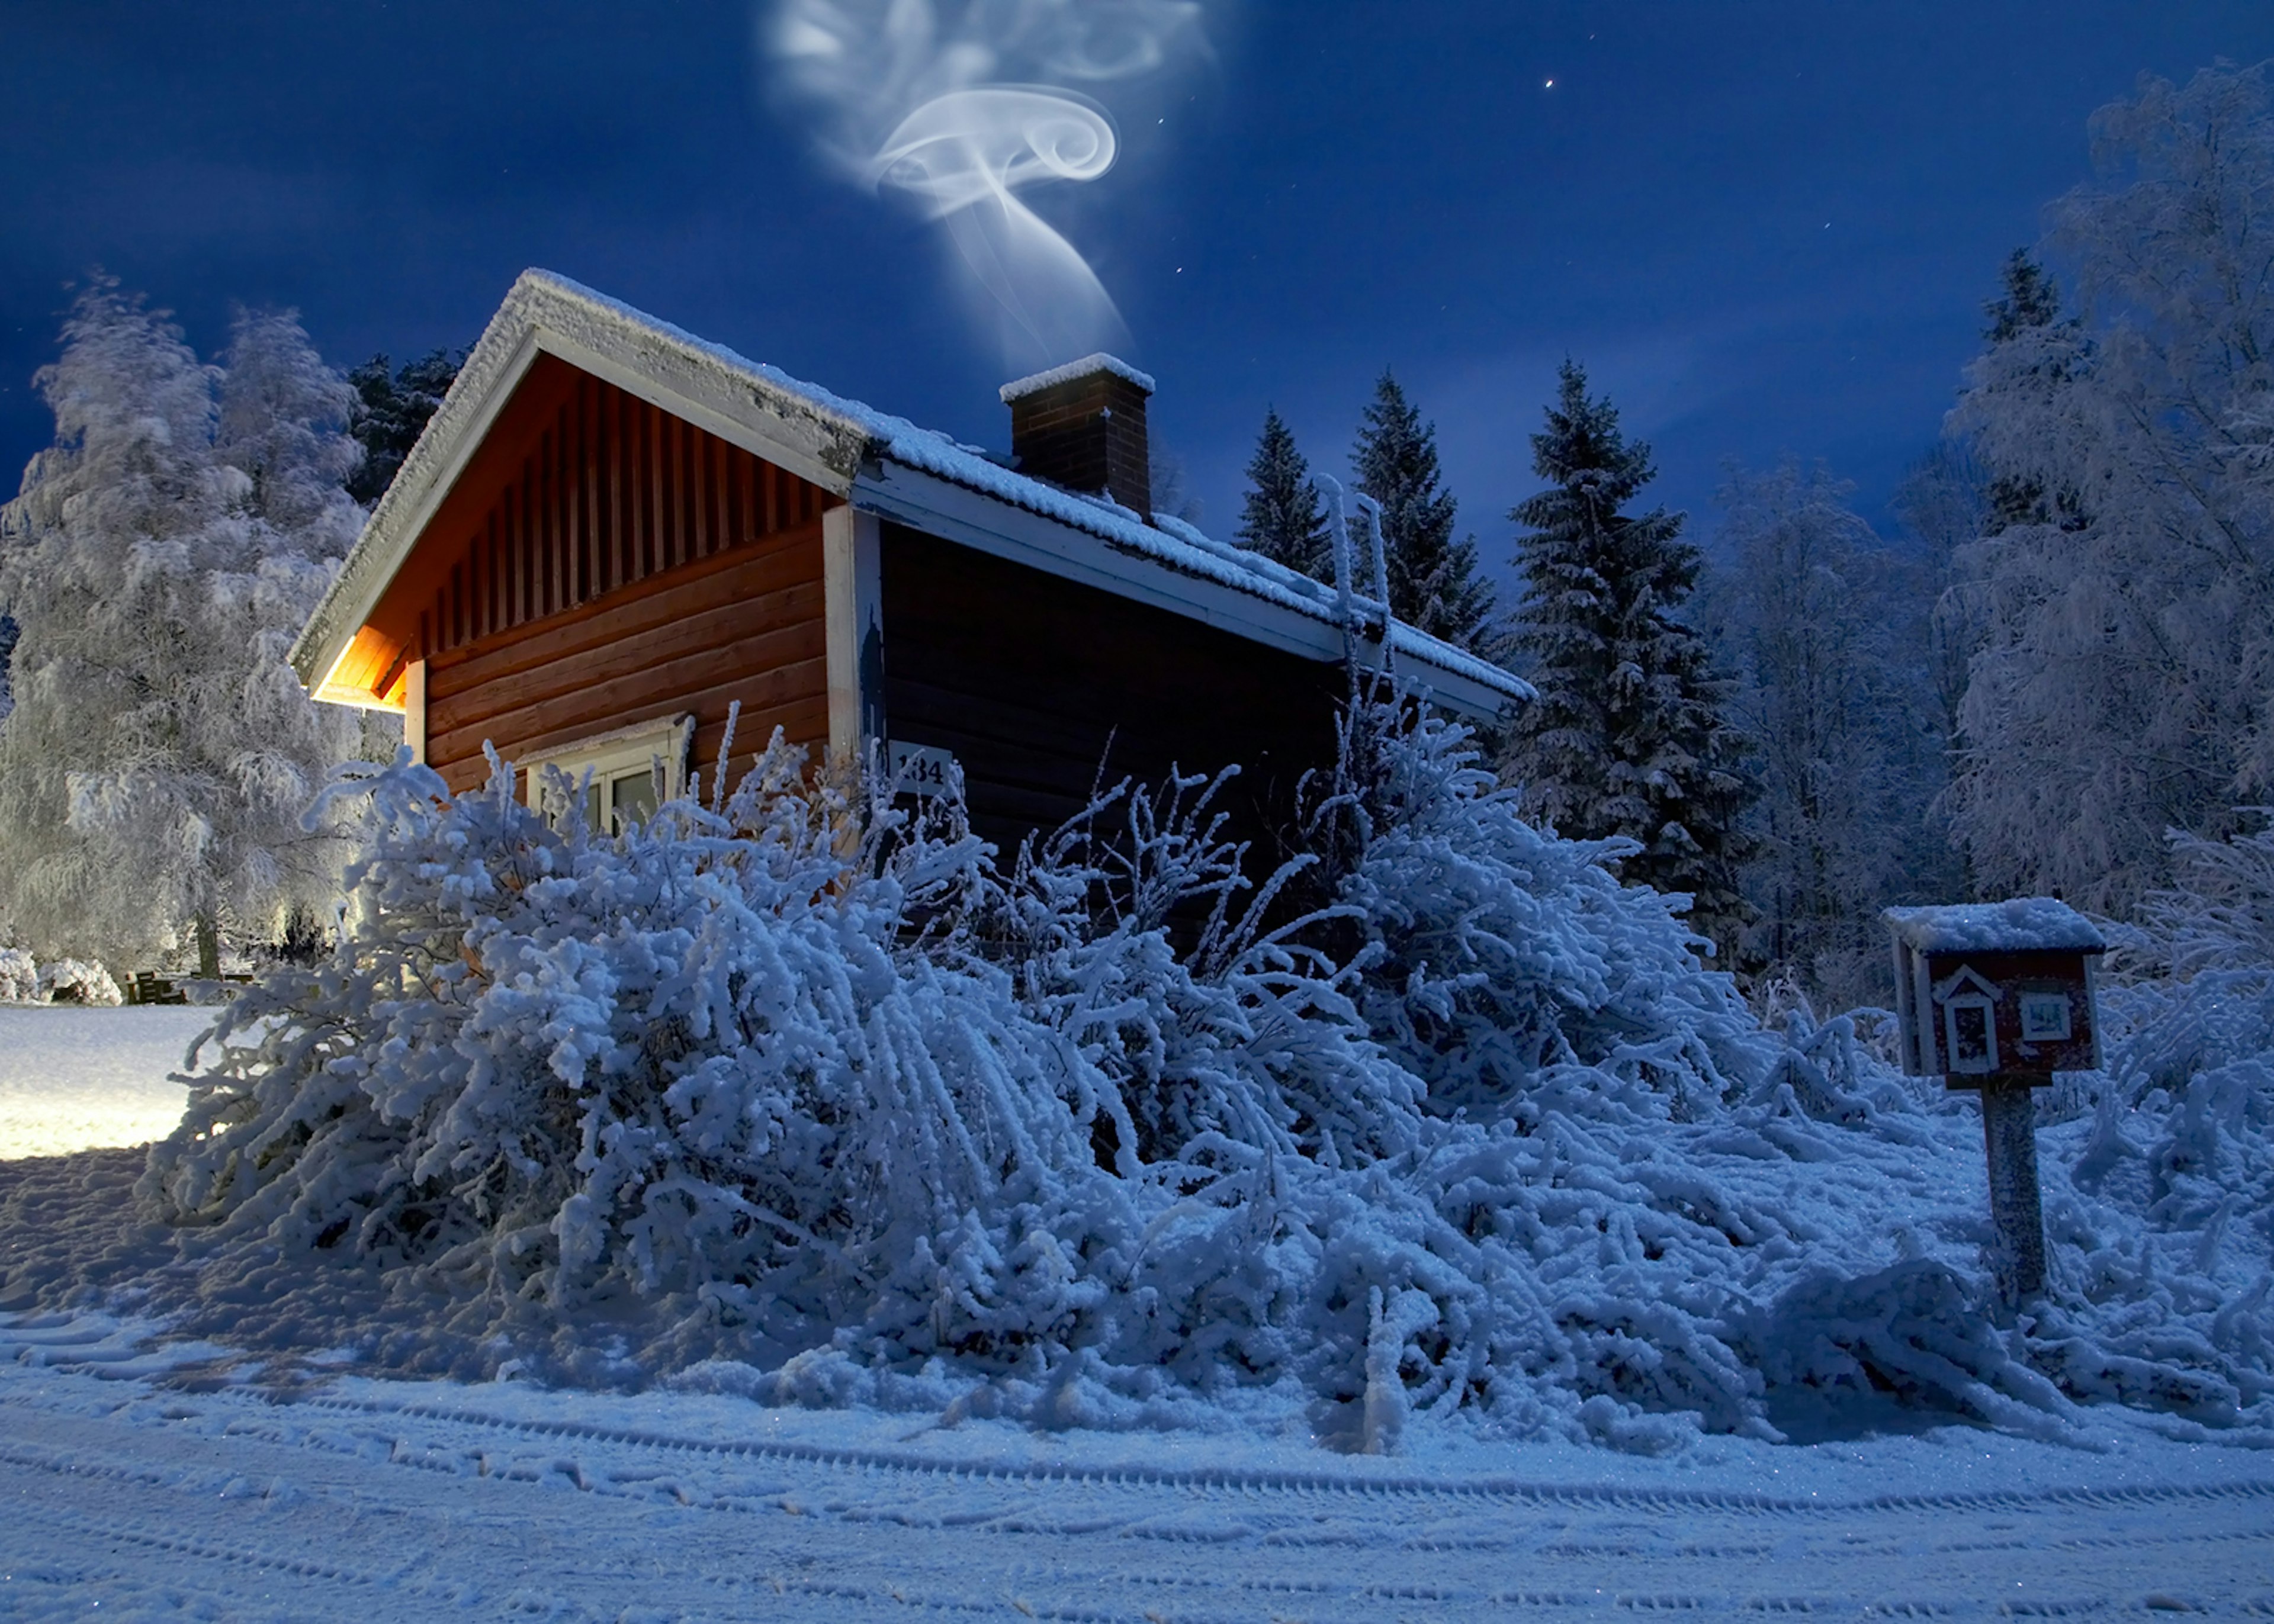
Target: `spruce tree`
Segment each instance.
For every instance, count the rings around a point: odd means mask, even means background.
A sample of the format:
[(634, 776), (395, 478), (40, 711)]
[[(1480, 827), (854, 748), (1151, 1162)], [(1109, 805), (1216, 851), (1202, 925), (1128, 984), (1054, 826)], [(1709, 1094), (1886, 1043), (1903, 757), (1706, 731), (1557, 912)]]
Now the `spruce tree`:
[(1312, 484), (1307, 463), (1276, 410), (1268, 410), (1257, 446), (1246, 471), (1250, 484), (1237, 535), (1245, 548), (1314, 578), (1331, 583), (1334, 573), (1329, 532), (1319, 494)]
[(2046, 327), (2059, 320), (2060, 302), (2058, 285), (2024, 248), (2014, 250), (2000, 272), (2004, 289), (1999, 298), (1986, 303), (1983, 311), (1991, 322), (1983, 335), (1989, 343), (2003, 343), (2029, 328)]
[(1364, 416), (1352, 457), (1358, 490), (1380, 502), (1391, 611), (1397, 618), (1459, 647), (1484, 652), (1491, 640), (1494, 598), (1490, 585), (1477, 574), (1477, 547), (1473, 537), (1455, 542), (1456, 500), (1441, 487), (1434, 425), (1425, 423), (1392, 374), (1385, 370)]
[[(2047, 329), (2074, 330), (2074, 320), (2063, 320), (2059, 286), (2025, 249), (2016, 249), (2001, 269), (2001, 296), (1982, 306), (1989, 324), (1982, 335), (1992, 349), (2040, 335)], [(2082, 530), (2085, 521), (2082, 500), (2073, 489), (2049, 494), (2042, 479), (2007, 472), (1992, 476), (1985, 493), (1988, 506), (1986, 533), (1994, 534), (2019, 526), (2058, 523), (2063, 530)], [(2059, 382), (2067, 366), (2031, 368), (2050, 387)]]
[(1584, 370), (1567, 360), (1545, 432), (1532, 436), (1534, 470), (1552, 487), (1516, 507), (1518, 566), (1528, 591), (1516, 619), (1515, 641), (1539, 696), (1517, 715), (1510, 764), (1526, 786), (1526, 808), (1572, 838), (1630, 837), (1643, 848), (1622, 864), (1627, 879), (1692, 896), (1692, 926), (1728, 951), (1750, 914), (1738, 891), (1739, 819), (1750, 793), (1741, 768), (1742, 741), (1724, 716), (1728, 685), (1715, 672), (1708, 643), (1680, 617), (1701, 568), (1698, 550), (1682, 538), (1683, 516), (1658, 508), (1636, 517), (1622, 511), (1655, 475), (1647, 445), (1625, 441), (1609, 401), (1588, 397)]
[(347, 482), (349, 495), (365, 508), (373, 507), (386, 491), (456, 377), (466, 354), (435, 350), (392, 371), (388, 355), (379, 354), (348, 375), (356, 397), (350, 412), (349, 432), (363, 447), (364, 460)]

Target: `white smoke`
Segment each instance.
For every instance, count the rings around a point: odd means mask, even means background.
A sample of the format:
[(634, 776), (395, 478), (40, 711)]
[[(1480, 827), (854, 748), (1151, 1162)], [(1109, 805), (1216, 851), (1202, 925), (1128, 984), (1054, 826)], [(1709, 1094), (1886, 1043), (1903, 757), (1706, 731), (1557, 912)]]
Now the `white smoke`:
[(941, 225), (1000, 319), (1007, 359), (1045, 365), (1097, 349), (1123, 349), (1129, 336), (1116, 305), (1083, 255), (1018, 194), (1041, 183), (1094, 181), (1112, 168), (1119, 141), (1110, 114), (1089, 93), (1155, 74), (1201, 49), (1197, 0), (776, 0), (763, 38), (784, 92), (820, 116), (822, 148), (847, 178), (901, 199)]

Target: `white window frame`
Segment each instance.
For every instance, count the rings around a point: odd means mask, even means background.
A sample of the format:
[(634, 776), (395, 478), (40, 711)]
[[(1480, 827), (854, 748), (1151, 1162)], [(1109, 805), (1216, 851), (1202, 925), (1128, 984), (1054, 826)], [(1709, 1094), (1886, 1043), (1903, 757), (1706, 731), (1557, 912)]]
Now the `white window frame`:
[[(1934, 1001), (1941, 1009), (1941, 1033), (1945, 1046), (1943, 1059), (1946, 1074), (1977, 1075), (1993, 1073), (2000, 1070), (1996, 1007), (2005, 996), (2002, 990), (1969, 966), (1962, 965), (1931, 991)], [(1983, 1020), (1985, 1054), (1977, 1060), (1962, 1060), (1957, 1016), (1960, 1010), (1979, 1010)]]
[[(1961, 993), (1943, 1001), (1944, 1023), (1949, 1071), (1959, 1074), (1985, 1074), (1997, 1072), (1999, 1064), (1995, 1004), (1992, 999), (1980, 994)], [(1977, 1059), (1963, 1056), (1958, 1019), (1961, 1011), (1979, 1012), (1983, 1023), (1984, 1053)]]
[(588, 771), (601, 798), (595, 832), (613, 831), (613, 779), (662, 760), (665, 775), (665, 801), (679, 797), (686, 790), (688, 757), (696, 723), (692, 715), (649, 720), (591, 736), (530, 756), (523, 765), (525, 804), (542, 812), (545, 781), (548, 769), (558, 769), (580, 784)]
[[(2020, 995), (2021, 1041), (2025, 1044), (2065, 1042), (2072, 1040), (2073, 1021), (2070, 999), (2064, 991), (2034, 991)], [(2044, 1030), (2033, 1030), (2033, 1024), (2037, 1019), (2055, 1015), (2058, 1019), (2046, 1021)]]

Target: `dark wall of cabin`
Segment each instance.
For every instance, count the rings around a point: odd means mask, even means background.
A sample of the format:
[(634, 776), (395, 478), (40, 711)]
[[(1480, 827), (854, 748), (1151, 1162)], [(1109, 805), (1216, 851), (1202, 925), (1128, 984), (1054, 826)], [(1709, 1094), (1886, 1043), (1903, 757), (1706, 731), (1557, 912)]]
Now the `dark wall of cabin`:
[(1286, 822), (1300, 773), (1332, 762), (1336, 707), (1346, 692), (1341, 668), (1285, 653), (1186, 618), (896, 526), (883, 529), (880, 561), (886, 726), (893, 742), (943, 746), (962, 764), (974, 827), (1009, 848), (1028, 829), (1054, 827), (1086, 805), (1103, 759), (1107, 783), (1126, 776), (1157, 782), (1175, 764), (1189, 773), (1238, 763), (1243, 770), (1222, 804), (1268, 855), (1271, 835)]
[(828, 733), (821, 525), (817, 520), (681, 567), (540, 622), (487, 636), (429, 658), (426, 757), (456, 791), (472, 786), (487, 776), (481, 744), (487, 739), (509, 760), (644, 720), (692, 712), (697, 718), (692, 759), (705, 768), (716, 758), (730, 703), (740, 700), (737, 757), (762, 747), (775, 726), (818, 753)]

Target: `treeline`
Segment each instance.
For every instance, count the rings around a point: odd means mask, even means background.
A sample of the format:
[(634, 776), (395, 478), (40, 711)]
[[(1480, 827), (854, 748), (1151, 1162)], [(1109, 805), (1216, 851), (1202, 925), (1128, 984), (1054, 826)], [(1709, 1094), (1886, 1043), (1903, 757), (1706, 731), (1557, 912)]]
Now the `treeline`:
[[(1507, 515), (1517, 601), (1498, 605), (1439, 477), (1432, 428), (1388, 373), (1365, 412), (1350, 461), (1359, 490), (1382, 502), (1393, 606), (1399, 616), (1525, 675), (1540, 692), (1500, 744), (1499, 766), (1532, 813), (1570, 835), (1628, 839), (1627, 876), (1693, 896), (1692, 921), (1728, 966), (1755, 981), (1781, 980), (1834, 1008), (1886, 1000), (1883, 906), (2044, 891), (2115, 916), (2142, 909), (2169, 883), (2172, 832), (2218, 839), (2262, 826), (2274, 793), (2274, 287), (2265, 223), (2274, 205), (2274, 118), (2267, 69), (2219, 66), (2180, 86), (2154, 78), (2091, 121), (2096, 178), (2054, 203), (2044, 243), (2012, 254), (1985, 304), (1982, 346), (1944, 430), (1896, 493), (1897, 534), (1881, 535), (1851, 507), (1852, 488), (1816, 463), (1729, 469), (1703, 545), (1682, 516), (1647, 503), (1651, 456), (1569, 361), (1530, 449), (1540, 491)], [(1331, 579), (1321, 510), (1304, 455), (1276, 411), (1268, 412), (1252, 462), (1240, 539), (1285, 565)]]

